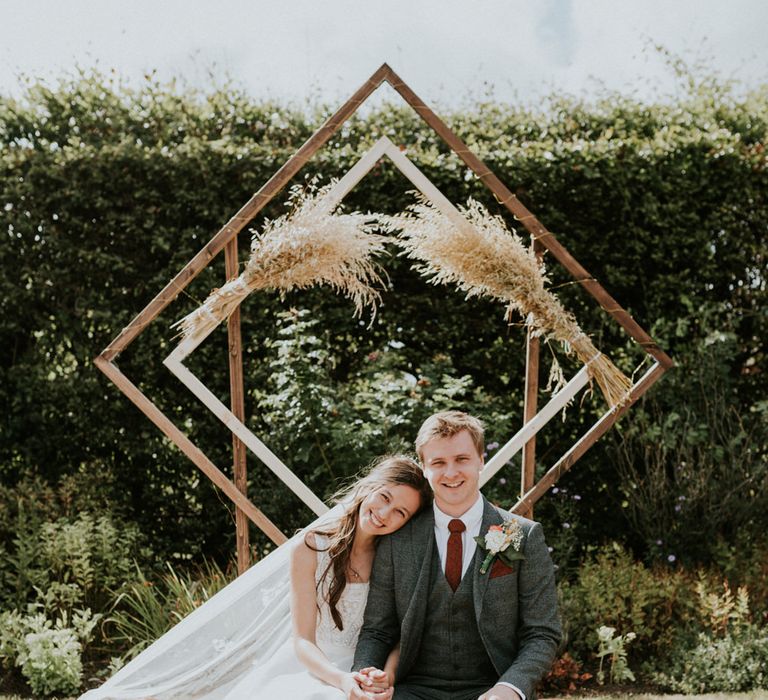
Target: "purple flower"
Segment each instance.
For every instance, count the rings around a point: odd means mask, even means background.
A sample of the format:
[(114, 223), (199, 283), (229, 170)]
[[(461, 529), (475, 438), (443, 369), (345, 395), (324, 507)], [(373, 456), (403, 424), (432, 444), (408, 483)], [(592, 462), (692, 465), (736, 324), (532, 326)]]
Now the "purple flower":
[(673, 554), (669, 554), (667, 558), (667, 561), (671, 563), (674, 563), (676, 560), (676, 556)]
[(492, 442), (487, 445), (487, 450), (492, 451), (496, 450), (500, 447), (498, 442)]
[(552, 489), (552, 493), (555, 494), (557, 494), (559, 492), (559, 488), (557, 487), (553, 487)]
[(506, 484), (507, 482), (506, 478), (502, 477), (499, 479), (499, 483), (502, 485)]
[(573, 494), (573, 499), (578, 501), (581, 500), (581, 496), (577, 494), (575, 494), (574, 496)]
[(663, 543), (664, 542), (660, 539), (656, 540), (656, 546), (661, 546)]
[(674, 508), (674, 509), (676, 512), (680, 512), (682, 510), (682, 506), (680, 504), (676, 504)]
[(565, 521), (562, 525), (563, 528), (568, 529), (571, 527), (570, 523), (566, 522)]

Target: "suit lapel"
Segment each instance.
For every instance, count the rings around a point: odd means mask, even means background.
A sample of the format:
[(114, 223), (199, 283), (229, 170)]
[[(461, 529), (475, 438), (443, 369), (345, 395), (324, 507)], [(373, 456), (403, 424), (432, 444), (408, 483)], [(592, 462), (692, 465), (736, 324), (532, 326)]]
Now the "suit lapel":
[(401, 668), (408, 668), (413, 654), (419, 647), (424, 624), (433, 558), (435, 548), (434, 525), (434, 512), (430, 506), (420, 515), (412, 521), (409, 544), (410, 548), (406, 565), (410, 570), (404, 577), (409, 583), (403, 592), (408, 598), (405, 607), (406, 611), (401, 625)]
[[(475, 610), (476, 619), (479, 626), (483, 603), (483, 600), (489, 584), (490, 578), (490, 573), (480, 574), (482, 564), (487, 552), (478, 546), (474, 559), (473, 566), (473, 599)], [(483, 497), (483, 502), (484, 506), (482, 522), (480, 532), (480, 536), (484, 537), (492, 525), (499, 525), (503, 523), (503, 518), (493, 506)]]

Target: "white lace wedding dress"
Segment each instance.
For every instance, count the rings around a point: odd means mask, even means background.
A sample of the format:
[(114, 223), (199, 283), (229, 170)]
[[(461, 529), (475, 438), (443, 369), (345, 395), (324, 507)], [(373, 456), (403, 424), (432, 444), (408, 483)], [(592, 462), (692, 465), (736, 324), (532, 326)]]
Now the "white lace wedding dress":
[[(83, 694), (83, 700), (217, 700), (247, 698), (339, 700), (342, 692), (312, 677), (292, 654), (289, 565), (291, 548), (301, 541), (304, 533), (300, 533), (259, 562), (179, 623), (100, 686)], [(368, 584), (353, 584), (346, 587), (339, 607), (345, 630), (340, 632), (334, 628), (325, 603), (319, 603), (320, 612), (317, 634), (318, 643), (338, 667), (346, 670), (350, 667), (367, 597)], [(337, 506), (310, 525), (307, 529), (321, 528), (342, 515), (343, 507)], [(319, 559), (317, 571), (324, 571), (323, 563)]]
[[(270, 660), (257, 664), (225, 696), (226, 700), (273, 700), (281, 698), (292, 698), (304, 700), (341, 700), (346, 696), (339, 690), (312, 676), (296, 657), (293, 650), (293, 639), (288, 639)], [(348, 583), (343, 592), (337, 607), (343, 623), (343, 631), (336, 628), (325, 600), (328, 586), (324, 581), (318, 588), (317, 603), (318, 609), (318, 619), (316, 631), (316, 643), (337, 668), (344, 671), (350, 670), (360, 629), (368, 593), (368, 583)], [(319, 551), (317, 555), (316, 584), (328, 565), (329, 559), (327, 552)], [(318, 549), (324, 549), (328, 544), (321, 536), (315, 536)]]

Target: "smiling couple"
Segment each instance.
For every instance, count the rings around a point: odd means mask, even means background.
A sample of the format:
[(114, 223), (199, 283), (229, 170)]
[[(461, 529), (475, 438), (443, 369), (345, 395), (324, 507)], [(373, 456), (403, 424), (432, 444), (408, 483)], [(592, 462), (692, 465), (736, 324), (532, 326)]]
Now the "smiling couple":
[(292, 554), (291, 573), (293, 632), (292, 647), (241, 681), (228, 698), (300, 698), (315, 700), (365, 699), (531, 700), (537, 681), (549, 670), (562, 635), (557, 612), (554, 570), (540, 525), (492, 506), (479, 492), (479, 478), (484, 465), (483, 425), (477, 418), (455, 410), (432, 415), (420, 426), (415, 445), (421, 465), (402, 455), (384, 459), (347, 494), (343, 516), (306, 534)]

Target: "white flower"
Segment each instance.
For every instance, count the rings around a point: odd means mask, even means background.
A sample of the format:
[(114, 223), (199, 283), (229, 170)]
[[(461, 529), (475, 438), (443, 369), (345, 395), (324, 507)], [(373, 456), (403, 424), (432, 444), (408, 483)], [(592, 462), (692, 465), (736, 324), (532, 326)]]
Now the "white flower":
[(604, 641), (608, 641), (612, 639), (615, 633), (615, 628), (606, 626), (602, 626), (597, 630), (598, 638)]
[(485, 541), (488, 550), (494, 553), (498, 553), (504, 548), (507, 541), (507, 536), (502, 530), (491, 530), (486, 534)]

